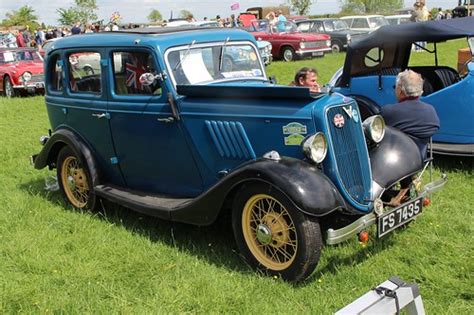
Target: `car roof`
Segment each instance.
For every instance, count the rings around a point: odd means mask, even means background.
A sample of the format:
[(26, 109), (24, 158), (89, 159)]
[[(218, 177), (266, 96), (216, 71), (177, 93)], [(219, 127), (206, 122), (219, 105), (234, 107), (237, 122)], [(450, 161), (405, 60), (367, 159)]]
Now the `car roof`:
[(312, 18), (310, 19), (305, 19), (296, 21), (295, 23), (303, 22), (320, 21), (336, 21), (341, 19), (337, 18)]
[(390, 19), (405, 18), (409, 18), (412, 16), (409, 14), (400, 14), (398, 15), (391, 15), (385, 16), (386, 19)]
[(0, 52), (7, 51), (35, 51), (38, 49), (31, 47), (1, 47), (0, 50)]
[(347, 16), (339, 18), (341, 19), (358, 18), (364, 18), (381, 17), (385, 17), (382, 15), (354, 15), (352, 16)]
[(183, 26), (179, 27), (170, 27), (166, 28), (158, 27), (139, 28), (128, 30), (123, 30), (110, 32), (92, 33), (68, 36), (55, 41), (54, 46), (51, 51), (58, 49), (89, 47), (113, 47), (136, 46), (141, 46), (156, 47), (158, 44), (163, 51), (169, 47), (190, 44), (194, 39), (197, 42), (210, 42), (223, 41), (229, 38), (236, 41), (250, 41), (255, 42), (254, 37), (249, 33), (241, 30), (228, 28), (202, 27), (190, 26), (188, 27)]

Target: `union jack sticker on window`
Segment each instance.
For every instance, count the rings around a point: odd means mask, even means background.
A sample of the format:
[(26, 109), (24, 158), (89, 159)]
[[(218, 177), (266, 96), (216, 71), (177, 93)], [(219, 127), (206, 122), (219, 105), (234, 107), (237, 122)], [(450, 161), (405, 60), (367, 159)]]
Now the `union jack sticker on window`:
[(333, 121), (334, 125), (338, 128), (342, 128), (344, 126), (345, 122), (343, 115), (339, 114), (336, 114), (333, 119)]

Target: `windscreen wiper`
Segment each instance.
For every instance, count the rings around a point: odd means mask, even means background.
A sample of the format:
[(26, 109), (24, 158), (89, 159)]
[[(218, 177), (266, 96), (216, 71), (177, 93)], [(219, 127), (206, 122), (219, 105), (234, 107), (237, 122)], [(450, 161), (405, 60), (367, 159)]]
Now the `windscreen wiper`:
[(219, 72), (221, 71), (223, 64), (223, 62), (224, 50), (226, 46), (230, 39), (231, 38), (227, 37), (221, 49), (221, 53), (219, 59)]
[(180, 60), (178, 64), (174, 67), (173, 72), (177, 70), (182, 64), (182, 62), (186, 59), (190, 52), (190, 51), (195, 44), (196, 42), (196, 40), (193, 40), (191, 44), (189, 45), (187, 50), (184, 55)]

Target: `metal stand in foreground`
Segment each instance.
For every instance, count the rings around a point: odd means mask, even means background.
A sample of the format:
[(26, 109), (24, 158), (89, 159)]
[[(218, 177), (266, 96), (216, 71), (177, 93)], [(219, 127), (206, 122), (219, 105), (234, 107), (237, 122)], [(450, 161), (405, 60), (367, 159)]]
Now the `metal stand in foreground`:
[(392, 277), (356, 300), (335, 313), (336, 315), (357, 314), (399, 314), (401, 309), (405, 309), (407, 315), (424, 315), (425, 313), (421, 296), (420, 297), (418, 286), (415, 284), (407, 284), (397, 277)]

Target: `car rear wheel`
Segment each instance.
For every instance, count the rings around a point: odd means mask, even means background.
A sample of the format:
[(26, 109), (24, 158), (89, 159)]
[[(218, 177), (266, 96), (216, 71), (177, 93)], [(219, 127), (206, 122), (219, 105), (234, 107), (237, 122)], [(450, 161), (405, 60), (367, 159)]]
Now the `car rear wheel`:
[(284, 279), (290, 281), (300, 281), (306, 279), (314, 270), (319, 260), (322, 239), (318, 221), (314, 218), (307, 216), (297, 209), (291, 201), (282, 193), (271, 186), (262, 184), (253, 184), (248, 186), (244, 186), (238, 194), (234, 202), (232, 218), (234, 234), (240, 251), (248, 263), (253, 267), (261, 270), (270, 275), (279, 275)]
[(57, 175), (60, 188), (63, 195), (70, 204), (76, 208), (83, 209), (95, 209), (97, 199), (93, 190), (92, 180), (86, 163), (84, 163), (80, 157), (68, 146), (65, 146), (59, 153), (57, 160)]
[(15, 91), (13, 87), (13, 85), (9, 76), (6, 76), (4, 80), (4, 96), (8, 97), (10, 98), (15, 96)]
[(282, 59), (287, 62), (292, 61), (296, 59), (296, 55), (294, 49), (290, 47), (284, 47), (282, 50)]

